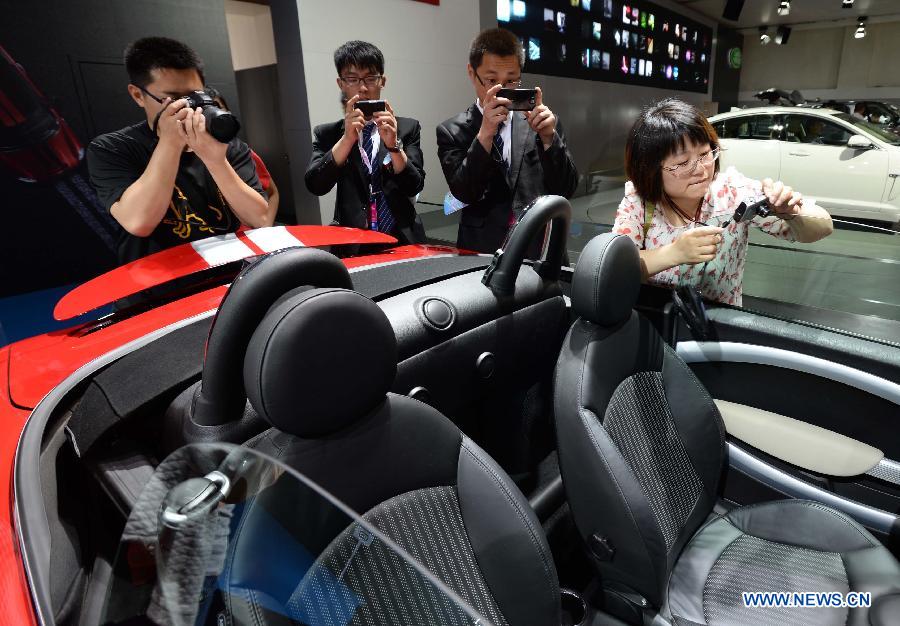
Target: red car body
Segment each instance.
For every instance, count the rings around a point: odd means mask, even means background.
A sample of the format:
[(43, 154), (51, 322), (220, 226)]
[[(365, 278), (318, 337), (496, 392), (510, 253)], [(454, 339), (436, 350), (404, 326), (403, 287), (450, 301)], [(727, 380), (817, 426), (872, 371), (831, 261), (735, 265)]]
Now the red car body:
[[(0, 605), (4, 623), (25, 625), (38, 623), (29, 587), (16, 526), (13, 484), (16, 451), (23, 428), (32, 411), (46, 394), (82, 366), (114, 349), (170, 325), (217, 308), (227, 290), (227, 285), (218, 285), (110, 324), (94, 321), (22, 340), (0, 349), (0, 497), (9, 504), (0, 510)], [(53, 313), (58, 320), (69, 319), (136, 293), (216, 266), (292, 246), (370, 245), (382, 244), (376, 253), (344, 259), (345, 266), (352, 268), (443, 255), (467, 255), (471, 253), (440, 246), (410, 245), (384, 248), (384, 244), (396, 243), (395, 238), (376, 232), (329, 226), (289, 226), (266, 228), (215, 237), (165, 250), (117, 268), (77, 287), (60, 300)]]

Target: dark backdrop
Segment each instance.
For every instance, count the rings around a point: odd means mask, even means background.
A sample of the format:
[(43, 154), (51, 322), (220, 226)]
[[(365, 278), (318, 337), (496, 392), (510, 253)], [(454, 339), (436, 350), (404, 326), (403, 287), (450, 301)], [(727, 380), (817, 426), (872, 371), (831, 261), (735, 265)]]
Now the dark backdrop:
[(279, 204), (276, 222), (296, 223), (295, 202), (287, 147), (285, 143), (281, 113), (281, 105), (277, 64), (235, 71), (242, 113), (241, 119), (242, 129), (254, 151), (258, 153), (269, 170), (279, 190)]
[[(0, 45), (24, 69), (34, 86), (45, 95), (47, 102), (69, 126), (83, 147), (92, 137), (142, 120), (142, 111), (129, 99), (122, 54), (127, 44), (142, 36), (159, 35), (180, 39), (196, 49), (205, 62), (206, 82), (220, 90), (240, 115), (234, 73), (231, 62), (223, 0), (193, 0), (189, 2), (166, 0), (41, 0), (37, 2), (0, 0)], [(111, 230), (108, 216), (92, 202), (83, 162), (55, 178), (38, 182), (22, 182), (16, 173), (0, 165), (0, 197), (2, 201), (3, 227), (0, 236), (0, 297), (84, 281), (109, 269), (116, 259), (109, 245)]]

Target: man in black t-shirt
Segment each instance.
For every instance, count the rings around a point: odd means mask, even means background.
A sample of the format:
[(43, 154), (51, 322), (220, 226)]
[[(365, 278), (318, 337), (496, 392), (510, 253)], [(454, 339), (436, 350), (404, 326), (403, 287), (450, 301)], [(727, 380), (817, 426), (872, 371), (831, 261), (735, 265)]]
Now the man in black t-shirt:
[(272, 225), (274, 215), (265, 198), (246, 144), (236, 138), (227, 144), (219, 142), (207, 132), (201, 109), (191, 110), (182, 96), (204, 88), (202, 62), (193, 50), (181, 43), (167, 38), (151, 37), (137, 40), (126, 49), (125, 62), (130, 80), (128, 91), (133, 100), (145, 111), (146, 121), (97, 137), (87, 149), (87, 161), (91, 180), (101, 201), (122, 228), (118, 243), (119, 261), (125, 263), (177, 244), (235, 231), (242, 223), (253, 228)]

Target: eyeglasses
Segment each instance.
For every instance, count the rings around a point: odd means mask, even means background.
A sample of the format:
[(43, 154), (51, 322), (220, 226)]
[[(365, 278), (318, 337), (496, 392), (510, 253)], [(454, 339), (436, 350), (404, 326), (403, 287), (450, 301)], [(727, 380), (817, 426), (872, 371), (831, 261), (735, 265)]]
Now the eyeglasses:
[(142, 86), (138, 86), (141, 92), (142, 92), (158, 103), (162, 104), (164, 100), (163, 98), (160, 98), (152, 94), (148, 91)]
[(716, 148), (703, 153), (696, 159), (683, 162), (673, 166), (661, 166), (662, 169), (670, 173), (677, 178), (686, 178), (692, 175), (700, 164), (709, 165), (716, 161), (719, 157), (721, 149)]
[[(161, 104), (164, 102), (165, 98), (161, 98), (150, 93), (146, 88), (142, 86), (138, 86), (139, 90), (158, 103)], [(185, 96), (171, 97), (171, 102), (177, 100), (188, 95), (188, 94), (183, 95)], [(206, 89), (203, 90), (206, 91)]]
[[(522, 83), (521, 79), (516, 79), (514, 80), (509, 80), (503, 83), (501, 87), (508, 88), (516, 88), (520, 87)], [(487, 87), (497, 83), (496, 80), (489, 81), (491, 85), (486, 84), (484, 80), (480, 77), (477, 72), (473, 72), (482, 87)]]
[(361, 81), (368, 87), (376, 87), (384, 77), (381, 75), (377, 74), (363, 77), (343, 77), (339, 76), (339, 78), (344, 84), (353, 87), (358, 86)]

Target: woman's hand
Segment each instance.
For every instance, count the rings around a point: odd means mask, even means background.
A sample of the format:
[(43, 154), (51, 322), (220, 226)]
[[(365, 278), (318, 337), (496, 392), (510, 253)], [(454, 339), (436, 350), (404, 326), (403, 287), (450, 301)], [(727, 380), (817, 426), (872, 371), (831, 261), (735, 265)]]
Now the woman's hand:
[(780, 217), (791, 216), (796, 215), (801, 213), (802, 205), (802, 194), (793, 190), (790, 186), (786, 186), (780, 181), (773, 183), (772, 179), (767, 178), (762, 181), (762, 190), (774, 211)]
[(713, 260), (716, 255), (718, 244), (723, 241), (722, 228), (713, 226), (704, 226), (684, 231), (671, 245), (674, 256), (675, 265), (686, 263), (691, 265)]

